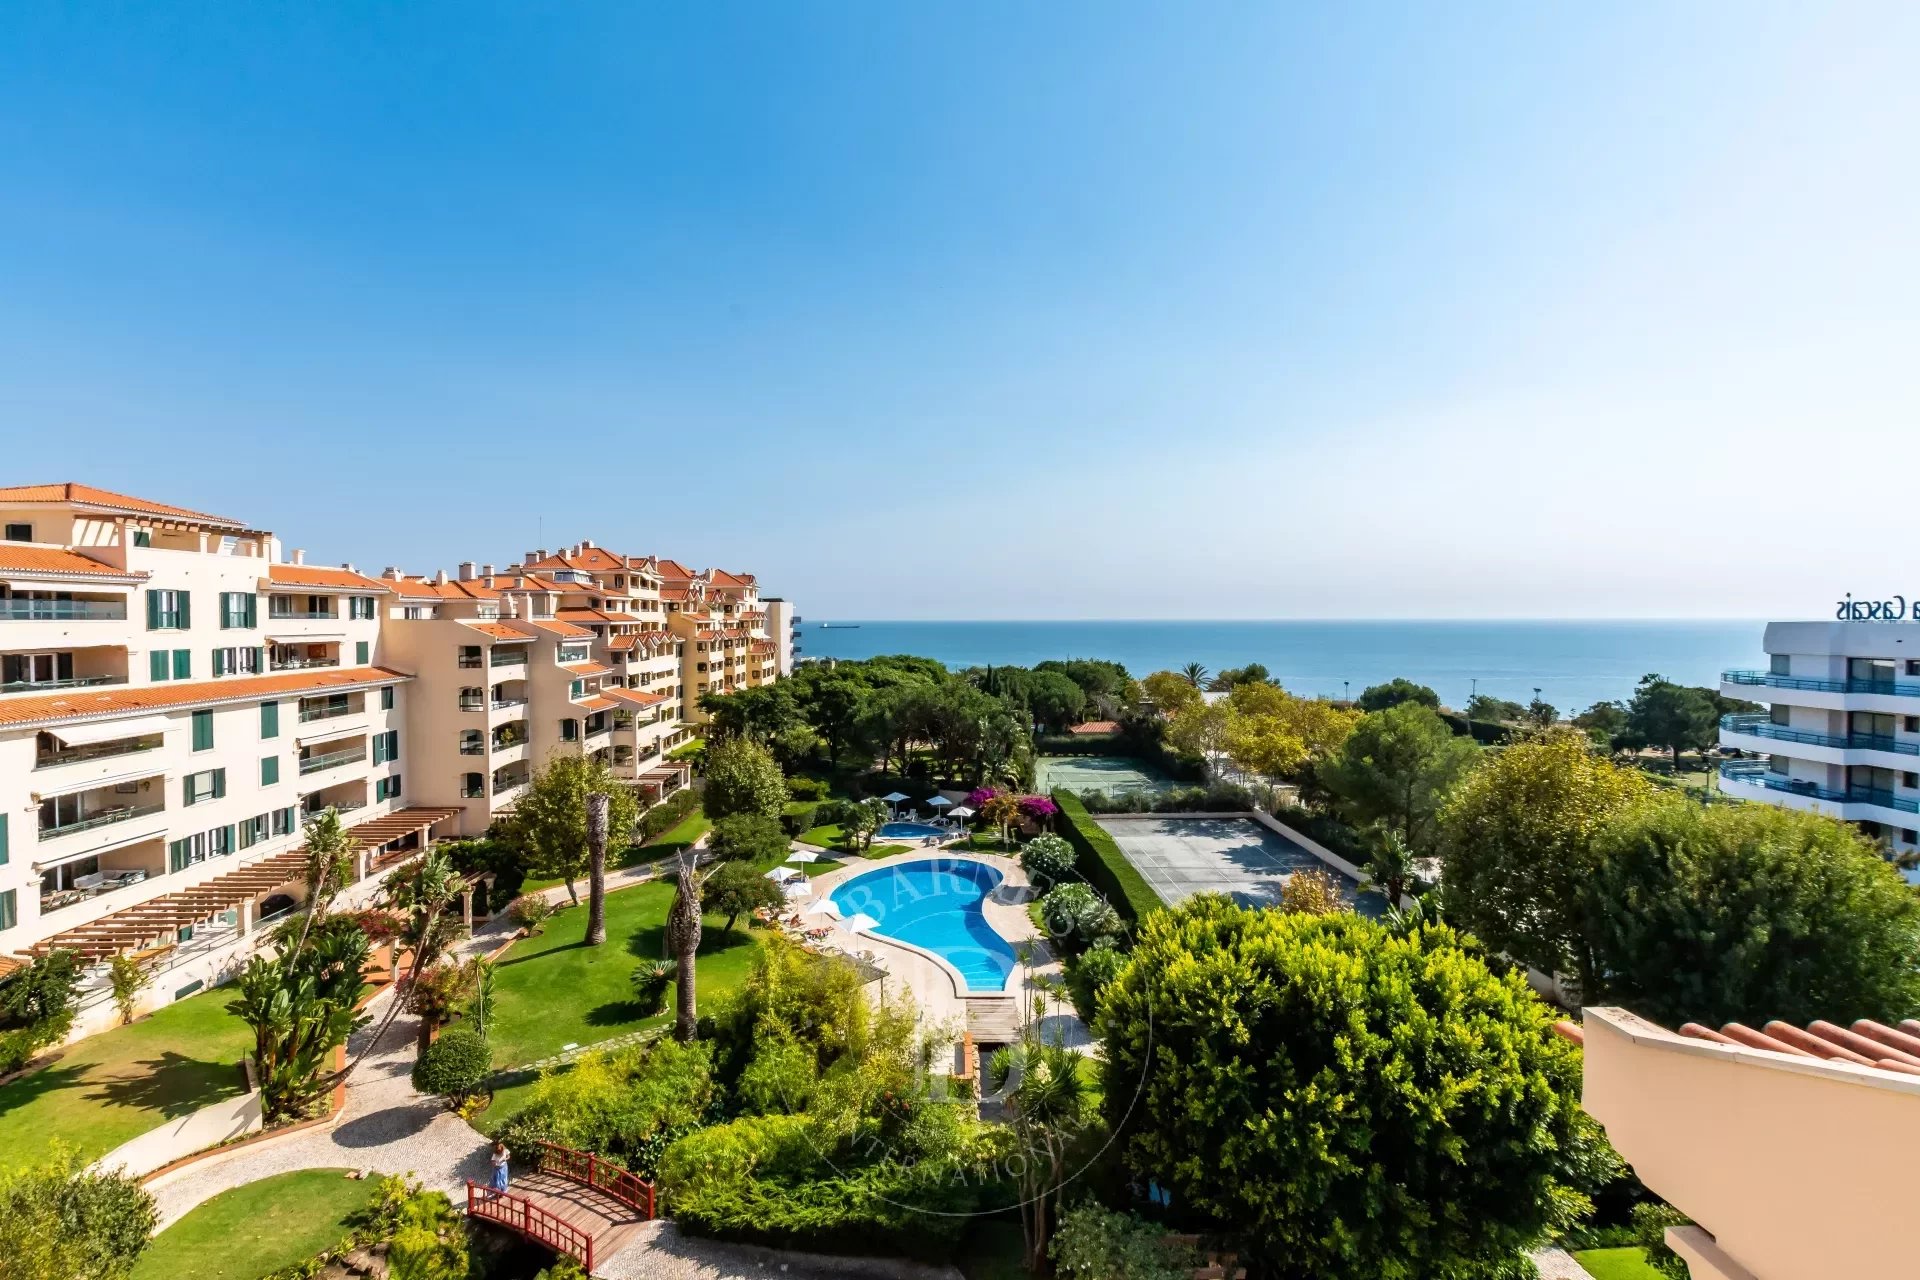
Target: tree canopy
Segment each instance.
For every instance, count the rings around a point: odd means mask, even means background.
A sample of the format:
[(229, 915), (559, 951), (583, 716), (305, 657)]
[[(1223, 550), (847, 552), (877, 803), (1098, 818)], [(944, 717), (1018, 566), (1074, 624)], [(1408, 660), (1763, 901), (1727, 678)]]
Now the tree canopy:
[(1865, 837), (1834, 819), (1759, 804), (1703, 804), (1669, 793), (1641, 805), (1610, 825), (1596, 843), (1597, 867), (1586, 893), (1602, 995), (1664, 1025), (1781, 1019), (1798, 1025), (1819, 1018), (1845, 1025), (1860, 1017), (1893, 1022), (1920, 1013), (1920, 898)]
[(1479, 762), (1483, 751), (1470, 739), (1457, 736), (1435, 711), (1422, 702), (1407, 700), (1364, 715), (1351, 734), (1316, 771), (1320, 784), (1337, 797), (1342, 811), (1356, 827), (1380, 822), (1390, 827), (1416, 856), (1425, 856), (1436, 851), (1438, 810), (1453, 787)]
[(1638, 742), (1666, 749), (1672, 754), (1676, 767), (1682, 751), (1703, 749), (1715, 740), (1719, 713), (1711, 691), (1702, 688), (1677, 685), (1655, 673), (1643, 677), (1627, 707), (1628, 731)]
[(565, 879), (570, 895), (577, 901), (575, 881), (587, 871), (590, 853), (587, 828), (587, 795), (598, 791), (609, 796), (608, 832), (610, 846), (617, 851), (630, 843), (640, 808), (631, 786), (615, 776), (609, 764), (586, 756), (556, 755), (535, 775), (527, 794), (522, 797), (504, 831), (523, 851), (529, 869), (537, 876)]
[(702, 803), (707, 816), (716, 820), (737, 814), (757, 814), (777, 820), (788, 798), (783, 773), (767, 747), (748, 737), (734, 737), (710, 744), (708, 749)]
[(1411, 702), (1436, 710), (1440, 707), (1440, 699), (1433, 689), (1400, 676), (1385, 683), (1371, 686), (1364, 690), (1357, 701), (1358, 709), (1367, 712), (1382, 711), (1392, 707)]
[(1204, 896), (1146, 918), (1129, 963), (1102, 991), (1097, 1026), (1105, 1047), (1104, 1104), (1134, 1176), (1170, 1187), (1177, 1203), (1235, 1237), (1285, 1280), (1337, 1280), (1492, 1275), (1582, 1204), (1573, 1174), (1594, 1133), (1579, 1109), (1580, 1064), (1577, 1050), (1551, 1033), (1552, 1016), (1516, 973), (1499, 978), (1448, 929), (1433, 925), (1399, 936), (1350, 912), (1310, 915), (1244, 909), (1221, 897)]

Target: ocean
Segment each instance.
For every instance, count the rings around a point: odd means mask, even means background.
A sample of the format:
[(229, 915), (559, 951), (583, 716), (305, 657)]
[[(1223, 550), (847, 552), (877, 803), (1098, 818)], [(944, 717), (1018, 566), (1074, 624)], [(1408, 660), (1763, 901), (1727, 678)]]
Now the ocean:
[(800, 658), (859, 658), (902, 653), (935, 658), (954, 668), (994, 664), (1029, 665), (1050, 658), (1099, 658), (1120, 662), (1136, 677), (1198, 661), (1211, 672), (1259, 661), (1288, 690), (1302, 695), (1357, 696), (1367, 687), (1399, 675), (1433, 688), (1447, 705), (1460, 707), (1474, 691), (1526, 703), (1535, 692), (1567, 714), (1604, 700), (1626, 699), (1642, 676), (1653, 672), (1684, 684), (1716, 686), (1721, 669), (1765, 665), (1760, 621), (900, 621), (836, 620), (801, 624)]

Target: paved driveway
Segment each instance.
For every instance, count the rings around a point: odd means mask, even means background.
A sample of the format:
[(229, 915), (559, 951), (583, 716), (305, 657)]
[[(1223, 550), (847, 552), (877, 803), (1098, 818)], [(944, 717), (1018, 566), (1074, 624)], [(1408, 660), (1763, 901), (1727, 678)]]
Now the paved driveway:
[(1384, 905), (1376, 894), (1359, 894), (1356, 882), (1325, 864), (1308, 849), (1247, 818), (1104, 817), (1097, 822), (1112, 835), (1125, 856), (1164, 900), (1171, 904), (1200, 893), (1225, 893), (1245, 906), (1276, 906), (1285, 883), (1294, 871), (1306, 868), (1330, 871), (1364, 914), (1377, 914)]

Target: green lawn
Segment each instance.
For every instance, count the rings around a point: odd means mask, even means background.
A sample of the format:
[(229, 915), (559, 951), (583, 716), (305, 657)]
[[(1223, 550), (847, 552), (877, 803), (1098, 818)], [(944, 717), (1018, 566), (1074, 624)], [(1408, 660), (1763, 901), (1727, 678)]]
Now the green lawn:
[(839, 855), (879, 859), (910, 851), (912, 846), (900, 844), (875, 844), (863, 854), (855, 850), (848, 844), (846, 834), (839, 824), (827, 824), (809, 829), (797, 837), (800, 842), (829, 850)]
[(1574, 1259), (1597, 1280), (1665, 1280), (1661, 1273), (1648, 1263), (1644, 1250), (1637, 1246), (1582, 1250), (1573, 1254)]
[[(644, 960), (665, 959), (665, 920), (675, 892), (671, 882), (656, 881), (609, 893), (606, 901), (608, 941), (597, 948), (585, 947), (586, 906), (569, 907), (555, 914), (537, 936), (517, 942), (497, 967), (497, 1007), (491, 1032), (496, 1067), (509, 1068), (549, 1057), (570, 1044), (589, 1044), (669, 1021), (673, 1013), (670, 994), (666, 1013), (642, 1018), (631, 997), (630, 974)], [(743, 924), (723, 933), (724, 918), (707, 916), (696, 974), (701, 996), (731, 989), (742, 981), (760, 945)]]
[[(674, 827), (646, 844), (634, 844), (609, 857), (609, 870), (620, 870), (655, 862), (671, 857), (694, 842), (710, 828), (711, 822), (697, 810)], [(524, 883), (522, 892), (532, 892), (562, 885), (566, 881), (559, 879), (539, 879), (529, 878)], [(584, 897), (586, 881), (584, 876), (575, 883)]]
[(130, 1280), (246, 1280), (306, 1260), (335, 1245), (350, 1229), (349, 1218), (365, 1206), (373, 1194), (374, 1181), (348, 1179), (343, 1170), (305, 1170), (270, 1177), (213, 1196), (157, 1236), (133, 1269)]
[(153, 1015), (81, 1041), (51, 1065), (0, 1087), (0, 1168), (16, 1168), (43, 1158), (54, 1141), (64, 1142), (92, 1159), (167, 1121), (244, 1092), (244, 1077), (239, 1065), (252, 1043), (245, 1024), (224, 1009), (234, 992), (218, 988), (163, 1007)]

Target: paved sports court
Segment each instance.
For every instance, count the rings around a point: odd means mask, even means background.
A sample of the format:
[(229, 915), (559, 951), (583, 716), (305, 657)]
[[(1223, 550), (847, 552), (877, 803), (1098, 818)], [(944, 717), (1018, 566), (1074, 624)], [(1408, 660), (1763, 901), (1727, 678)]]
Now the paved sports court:
[(1111, 794), (1133, 791), (1161, 791), (1171, 786), (1168, 780), (1136, 760), (1113, 757), (1069, 757), (1043, 756), (1036, 760), (1037, 790), (1044, 795), (1059, 788), (1074, 792), (1095, 791)]
[(1362, 914), (1379, 915), (1385, 904), (1376, 893), (1361, 894), (1353, 879), (1326, 865), (1308, 849), (1248, 818), (1106, 817), (1096, 821), (1112, 835), (1126, 857), (1165, 901), (1175, 904), (1199, 893), (1226, 893), (1245, 906), (1276, 906), (1287, 878), (1296, 870), (1306, 868), (1330, 871)]

